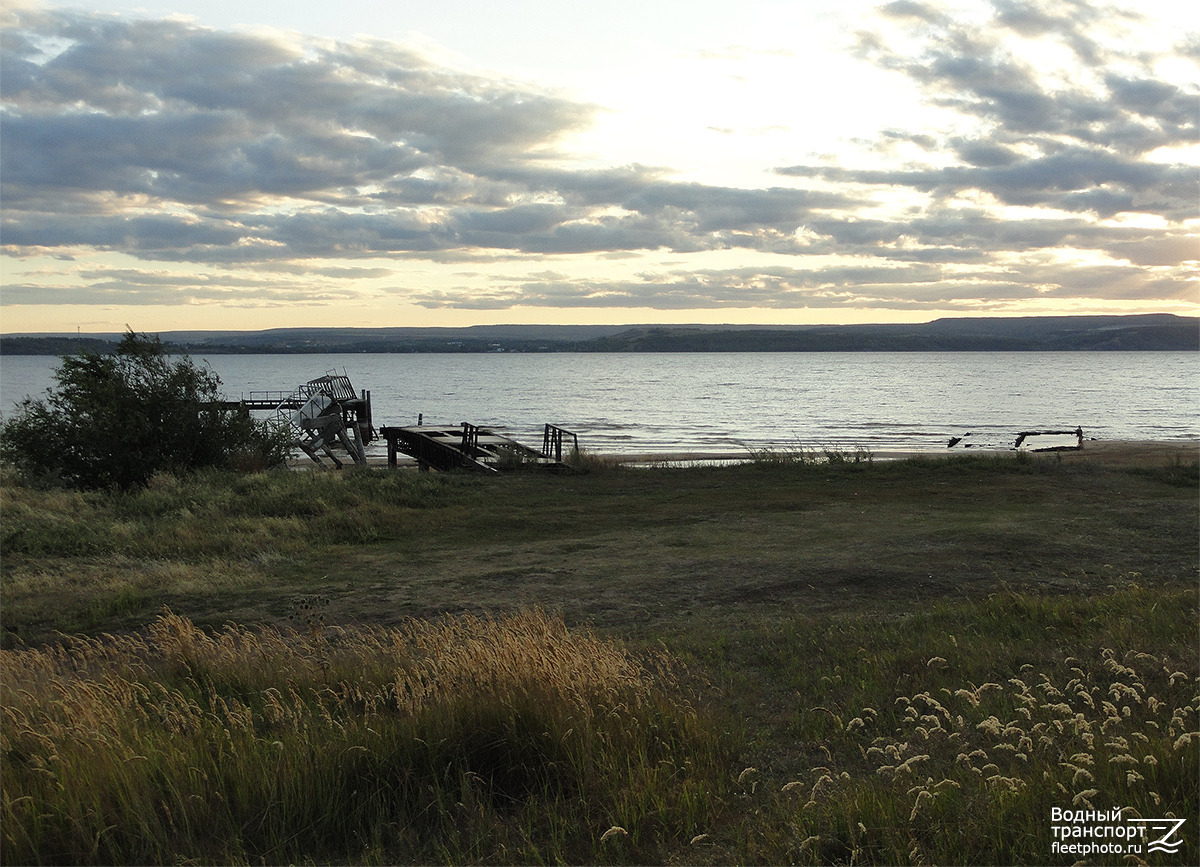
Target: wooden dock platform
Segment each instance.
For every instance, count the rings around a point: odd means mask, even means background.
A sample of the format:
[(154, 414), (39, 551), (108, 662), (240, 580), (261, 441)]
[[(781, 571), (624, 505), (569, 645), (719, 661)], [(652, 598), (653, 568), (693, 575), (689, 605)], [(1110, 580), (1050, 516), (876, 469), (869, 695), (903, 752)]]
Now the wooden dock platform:
[(414, 427), (381, 427), (378, 432), (388, 443), (388, 466), (395, 469), (400, 452), (415, 458), (422, 469), (431, 468), (444, 471), (456, 469), (466, 469), (494, 473), (504, 468), (533, 466), (551, 469), (565, 469), (570, 466), (561, 460), (561, 446), (554, 456), (531, 449), (510, 438), (465, 422), (459, 427), (418, 426)]

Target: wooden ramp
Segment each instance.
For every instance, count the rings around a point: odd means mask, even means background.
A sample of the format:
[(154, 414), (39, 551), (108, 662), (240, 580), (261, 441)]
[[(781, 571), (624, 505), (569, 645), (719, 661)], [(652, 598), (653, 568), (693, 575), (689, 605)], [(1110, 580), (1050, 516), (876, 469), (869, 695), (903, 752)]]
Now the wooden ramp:
[(415, 427), (381, 427), (378, 432), (388, 441), (388, 467), (396, 468), (398, 456), (401, 452), (416, 459), (421, 467), (440, 470), (467, 469), (494, 473), (502, 469), (529, 466), (566, 469), (567, 465), (560, 460), (529, 448), (512, 439), (464, 422), (460, 427), (419, 426)]

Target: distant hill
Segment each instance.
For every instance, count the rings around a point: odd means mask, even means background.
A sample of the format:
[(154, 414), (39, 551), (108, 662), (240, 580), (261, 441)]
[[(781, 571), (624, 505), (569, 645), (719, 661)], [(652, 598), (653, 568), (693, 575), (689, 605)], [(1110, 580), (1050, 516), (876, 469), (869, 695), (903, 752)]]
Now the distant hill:
[[(495, 325), (454, 328), (292, 328), (248, 332), (226, 331), (160, 331), (159, 336), (170, 349), (191, 354), (298, 353), (507, 352), (649, 352), (998, 351), (1200, 351), (1200, 318), (1160, 314), (1121, 316), (1089, 316), (946, 318), (926, 323), (828, 326), (690, 325), (587, 326)], [(0, 355), (62, 355), (82, 351), (103, 352), (120, 340), (120, 334), (17, 334), (0, 336)]]

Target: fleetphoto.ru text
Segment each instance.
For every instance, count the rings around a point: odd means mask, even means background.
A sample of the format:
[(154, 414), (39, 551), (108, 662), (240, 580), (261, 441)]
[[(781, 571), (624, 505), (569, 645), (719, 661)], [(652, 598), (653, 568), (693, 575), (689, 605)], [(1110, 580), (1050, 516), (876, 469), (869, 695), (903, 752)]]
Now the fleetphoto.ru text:
[(1128, 855), (1143, 856), (1160, 853), (1171, 855), (1179, 855), (1185, 845), (1181, 830), (1187, 819), (1167, 818), (1132, 818), (1127, 815), (1134, 812), (1129, 808), (1116, 808), (1108, 810), (1066, 810), (1055, 807), (1051, 811), (1053, 840), (1051, 854), (1078, 858), (1094, 855)]

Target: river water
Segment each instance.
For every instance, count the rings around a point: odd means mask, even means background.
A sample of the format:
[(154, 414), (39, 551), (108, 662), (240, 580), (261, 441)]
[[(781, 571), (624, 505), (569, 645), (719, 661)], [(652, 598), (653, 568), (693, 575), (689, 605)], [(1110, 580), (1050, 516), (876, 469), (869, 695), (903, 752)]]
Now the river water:
[[(965, 437), (963, 444), (997, 448), (1011, 446), (1020, 430), (1082, 428), (1089, 439), (1182, 441), (1200, 438), (1200, 352), (1030, 352), (912, 353), (674, 353), (222, 355), (192, 357), (211, 366), (232, 400), (255, 391), (284, 391), (331, 371), (348, 375), (357, 389), (371, 391), (374, 425), (440, 424), (455, 425), (465, 421), (507, 434), (530, 446), (540, 446), (543, 423), (552, 422), (578, 434), (581, 446), (597, 453), (640, 454), (694, 453), (740, 455), (753, 448), (790, 448), (943, 451), (950, 437)], [(16, 401), (52, 386), (58, 358), (6, 355), (0, 359), (0, 413), (10, 414)]]

